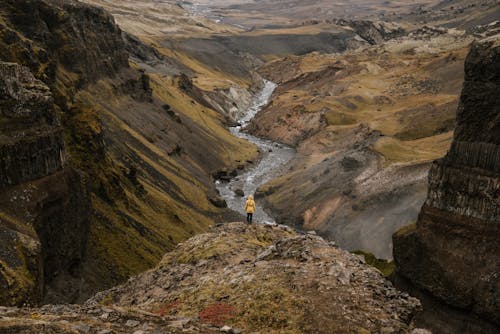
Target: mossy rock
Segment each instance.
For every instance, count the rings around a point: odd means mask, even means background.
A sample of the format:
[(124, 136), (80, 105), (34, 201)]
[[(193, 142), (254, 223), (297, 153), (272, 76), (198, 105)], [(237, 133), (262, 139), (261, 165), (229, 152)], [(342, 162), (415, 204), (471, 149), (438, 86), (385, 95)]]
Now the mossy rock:
[(395, 266), (394, 261), (391, 261), (383, 259), (379, 259), (377, 258), (371, 253), (360, 250), (356, 250), (351, 252), (358, 255), (363, 255), (367, 264), (374, 267), (380, 271), (383, 275), (384, 277), (388, 277), (394, 272)]
[(410, 224), (402, 227), (395, 232), (395, 235), (398, 236), (402, 236), (412, 232), (416, 230), (417, 228), (417, 226), (415, 222), (414, 222)]

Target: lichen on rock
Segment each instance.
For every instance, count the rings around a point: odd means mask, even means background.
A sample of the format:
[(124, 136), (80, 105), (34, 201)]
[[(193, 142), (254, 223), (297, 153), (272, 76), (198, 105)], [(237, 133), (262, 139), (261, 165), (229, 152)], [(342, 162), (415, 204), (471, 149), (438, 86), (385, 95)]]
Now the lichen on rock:
[(385, 280), (380, 272), (366, 264), (361, 257), (342, 250), (316, 235), (299, 235), (286, 226), (236, 223), (229, 223), (214, 227), (207, 233), (196, 236), (179, 245), (176, 249), (166, 254), (158, 267), (131, 279), (125, 284), (100, 293), (87, 302), (88, 306), (103, 304), (138, 307), (147, 311), (178, 316), (219, 319), (224, 311), (225, 324), (248, 332), (263, 331), (267, 333), (357, 333), (361, 330), (376, 332), (389, 327), (402, 332), (407, 330), (413, 315), (420, 305), (418, 300), (396, 290), (389, 281)]

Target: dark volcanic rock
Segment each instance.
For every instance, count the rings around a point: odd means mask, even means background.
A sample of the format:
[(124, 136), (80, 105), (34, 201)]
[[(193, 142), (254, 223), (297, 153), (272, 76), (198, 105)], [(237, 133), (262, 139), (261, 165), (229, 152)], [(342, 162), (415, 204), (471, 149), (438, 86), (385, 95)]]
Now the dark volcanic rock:
[(0, 304), (15, 305), (26, 303), (35, 304), (40, 302), (47, 293), (59, 296), (59, 301), (70, 300), (78, 290), (81, 283), (79, 276), (80, 264), (84, 254), (89, 229), (90, 197), (86, 188), (85, 179), (76, 171), (65, 165), (65, 150), (62, 132), (55, 115), (52, 96), (47, 86), (34, 78), (28, 69), (17, 64), (0, 62), (0, 267)]
[(408, 279), (414, 284), (453, 306), (472, 311), (482, 317), (500, 325), (500, 139), (500, 40), (498, 35), (473, 45), (465, 64), (466, 77), (457, 114), (457, 126), (451, 149), (444, 158), (435, 162), (429, 176), (429, 190), (427, 200), (422, 209), (416, 226), (402, 230), (394, 235), (394, 255), (398, 274)]
[(15, 185), (51, 174), (63, 168), (65, 161), (64, 145), (60, 127), (58, 126), (53, 108), (53, 100), (49, 88), (40, 81), (35, 79), (28, 69), (13, 63), (0, 62), (0, 186)]

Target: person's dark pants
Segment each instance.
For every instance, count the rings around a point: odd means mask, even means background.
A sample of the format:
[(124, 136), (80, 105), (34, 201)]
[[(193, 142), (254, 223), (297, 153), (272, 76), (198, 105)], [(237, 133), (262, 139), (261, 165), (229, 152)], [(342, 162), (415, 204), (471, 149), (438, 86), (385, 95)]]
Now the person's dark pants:
[(248, 223), (252, 223), (253, 213), (247, 213), (247, 221)]

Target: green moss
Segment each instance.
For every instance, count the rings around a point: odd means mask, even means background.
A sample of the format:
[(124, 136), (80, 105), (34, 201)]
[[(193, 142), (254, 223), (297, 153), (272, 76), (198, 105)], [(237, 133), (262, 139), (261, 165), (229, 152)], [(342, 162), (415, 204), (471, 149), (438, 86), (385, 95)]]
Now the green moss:
[(203, 248), (196, 248), (188, 252), (182, 254), (176, 258), (177, 262), (182, 263), (196, 263), (201, 260), (213, 258), (227, 253), (231, 251), (230, 245), (229, 245), (223, 240), (219, 241), (221, 242), (216, 242), (207, 247)]
[(395, 265), (393, 261), (390, 261), (376, 258), (373, 254), (360, 250), (356, 250), (351, 252), (359, 255), (363, 255), (367, 264), (377, 269), (382, 273), (384, 277), (386, 277), (390, 276), (393, 272), (395, 268)]
[(113, 296), (110, 294), (108, 294), (98, 303), (105, 306), (112, 305), (113, 303)]
[(0, 260), (0, 286), (6, 285), (6, 288), (0, 288), (0, 303), (7, 305), (20, 305), (27, 301), (30, 302), (37, 301), (36, 291), (37, 293), (36, 285), (36, 281), (26, 267), (13, 268), (9, 267), (6, 263)]
[(402, 236), (411, 233), (417, 229), (417, 227), (416, 222), (414, 222), (410, 224), (402, 227), (395, 232), (396, 237), (397, 236)]

